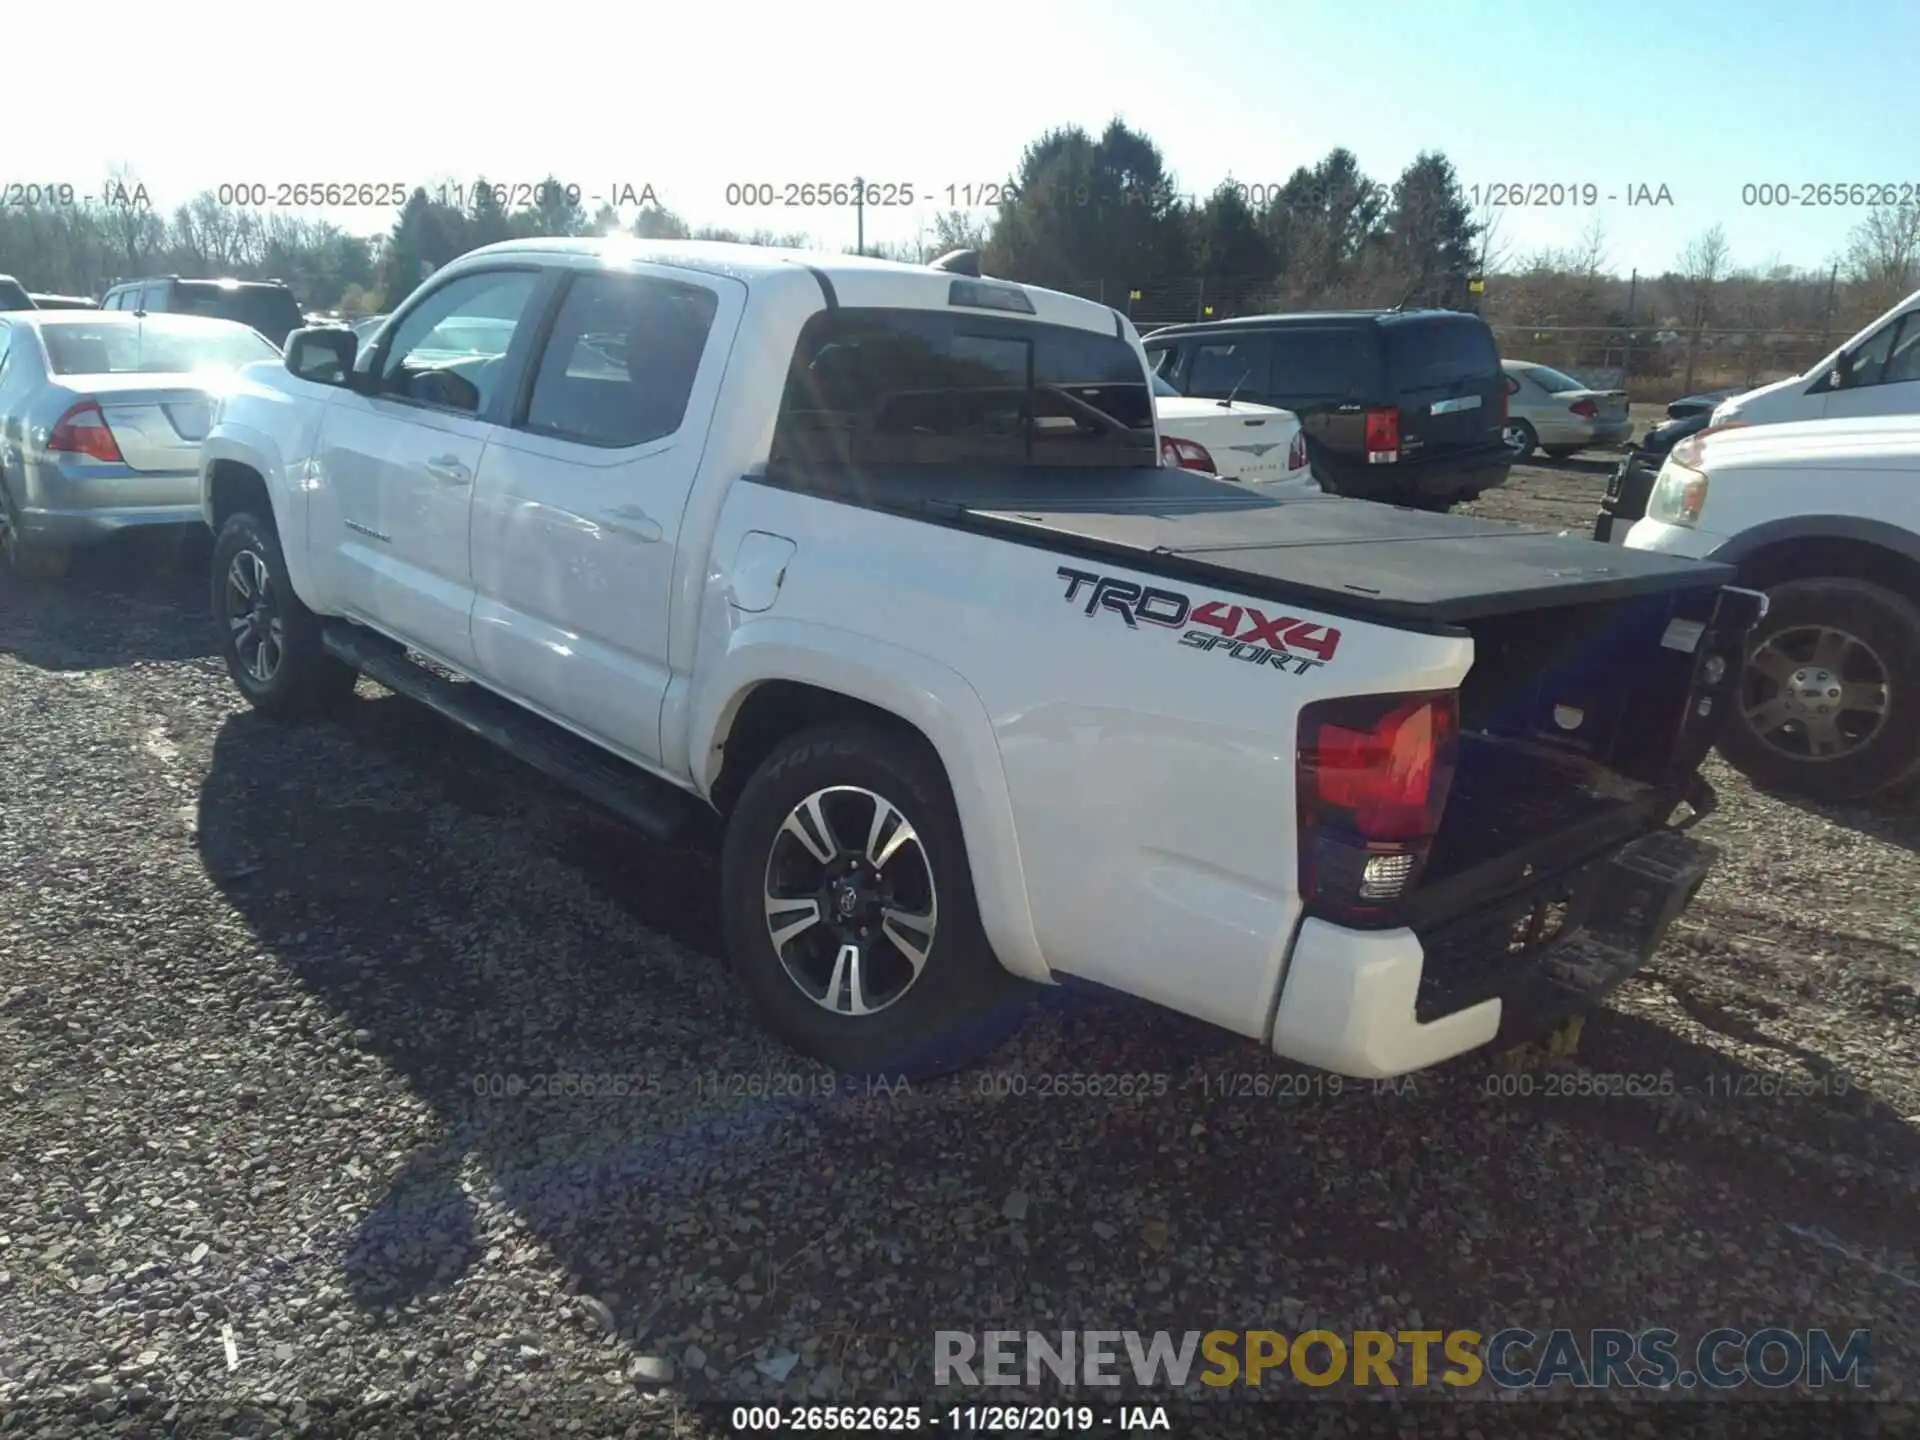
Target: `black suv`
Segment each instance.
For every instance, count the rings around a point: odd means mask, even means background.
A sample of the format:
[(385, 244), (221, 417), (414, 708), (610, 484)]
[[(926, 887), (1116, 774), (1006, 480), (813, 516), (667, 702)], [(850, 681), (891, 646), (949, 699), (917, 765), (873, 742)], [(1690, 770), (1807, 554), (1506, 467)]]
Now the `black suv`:
[(1443, 508), (1505, 483), (1511, 459), (1503, 441), (1507, 388), (1492, 330), (1478, 316), (1449, 310), (1329, 312), (1258, 316), (1161, 328), (1143, 341), (1154, 371), (1187, 396), (1243, 399), (1285, 408), (1299, 415), (1316, 477), (1324, 489), (1343, 495), (1426, 508)]
[(283, 348), (288, 334), (305, 324), (304, 314), (291, 289), (282, 281), (243, 281), (228, 279), (185, 279), (175, 276), (121, 282), (109, 288), (101, 302), (101, 309), (210, 316), (249, 325), (274, 344)]

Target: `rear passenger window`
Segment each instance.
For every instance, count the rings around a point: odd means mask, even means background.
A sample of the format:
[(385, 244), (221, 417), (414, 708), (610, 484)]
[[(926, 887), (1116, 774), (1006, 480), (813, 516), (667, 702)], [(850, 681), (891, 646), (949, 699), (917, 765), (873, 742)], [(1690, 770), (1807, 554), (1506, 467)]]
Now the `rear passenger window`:
[(1185, 391), (1190, 396), (1206, 398), (1226, 398), (1230, 396), (1264, 396), (1268, 390), (1268, 341), (1263, 337), (1247, 337), (1235, 340), (1209, 340), (1198, 343), (1189, 363)]
[(1486, 380), (1501, 372), (1500, 362), (1490, 332), (1485, 325), (1468, 320), (1438, 320), (1387, 325), (1388, 346), (1397, 388), (1410, 389), (1441, 387), (1472, 379)]
[(718, 305), (716, 294), (704, 288), (646, 277), (591, 275), (576, 278), (570, 286), (537, 371), (524, 429), (603, 447), (631, 446), (666, 437), (680, 428)]
[(1133, 467), (1156, 465), (1152, 400), (1138, 351), (1117, 336), (1046, 324), (919, 310), (843, 309), (819, 314), (805, 326), (793, 359), (772, 449), (772, 463)]
[(1270, 394), (1277, 397), (1372, 397), (1379, 388), (1375, 343), (1369, 330), (1356, 325), (1329, 329), (1288, 328), (1274, 333)]

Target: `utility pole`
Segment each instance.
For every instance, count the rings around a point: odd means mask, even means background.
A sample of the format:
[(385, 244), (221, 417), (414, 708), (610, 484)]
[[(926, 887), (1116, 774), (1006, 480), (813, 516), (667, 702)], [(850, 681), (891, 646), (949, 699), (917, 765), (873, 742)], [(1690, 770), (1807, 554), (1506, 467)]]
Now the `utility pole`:
[(1629, 295), (1626, 311), (1625, 348), (1623, 356), (1622, 377), (1622, 389), (1627, 388), (1627, 383), (1631, 376), (1631, 367), (1634, 335), (1633, 331), (1637, 293), (1638, 272), (1636, 267), (1631, 271)]
[(1822, 345), (1823, 353), (1830, 343), (1836, 295), (1838, 263), (1835, 263), (1830, 271), (1829, 284), (1824, 305), (1822, 327)]
[(856, 224), (857, 230), (856, 253), (864, 256), (864, 179), (857, 176), (855, 181), (856, 191)]

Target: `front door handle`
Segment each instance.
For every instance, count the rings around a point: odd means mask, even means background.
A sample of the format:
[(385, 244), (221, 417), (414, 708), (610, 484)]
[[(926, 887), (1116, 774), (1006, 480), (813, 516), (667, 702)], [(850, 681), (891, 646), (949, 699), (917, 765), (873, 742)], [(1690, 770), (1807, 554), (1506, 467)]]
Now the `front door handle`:
[(429, 475), (442, 482), (450, 485), (461, 486), (468, 484), (471, 479), (471, 472), (457, 456), (448, 455), (427, 460), (424, 467)]
[(603, 512), (603, 520), (607, 529), (642, 543), (655, 543), (663, 537), (662, 526), (637, 505), (624, 505)]

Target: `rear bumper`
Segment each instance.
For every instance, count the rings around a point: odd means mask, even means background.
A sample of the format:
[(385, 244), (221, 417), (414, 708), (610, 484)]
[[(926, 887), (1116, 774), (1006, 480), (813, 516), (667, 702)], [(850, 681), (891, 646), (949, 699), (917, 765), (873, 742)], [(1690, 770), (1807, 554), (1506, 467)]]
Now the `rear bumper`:
[(1435, 499), (1461, 497), (1501, 487), (1506, 483), (1512, 465), (1510, 454), (1502, 446), (1491, 452), (1481, 451), (1458, 460), (1440, 459), (1415, 463), (1336, 467), (1334, 478), (1338, 493), (1355, 498), (1389, 501), (1404, 498)]
[(1578, 417), (1568, 417), (1551, 425), (1543, 423), (1535, 428), (1542, 445), (1576, 445), (1584, 447), (1612, 446), (1622, 444), (1631, 438), (1633, 427), (1631, 419), (1603, 420), (1584, 420)]
[(22, 531), (29, 543), (75, 547), (103, 541), (128, 530), (157, 526), (204, 524), (198, 471), (138, 471), (124, 465), (66, 460), (27, 465), (18, 510)]
[(1425, 942), (1411, 930), (1356, 931), (1311, 918), (1303, 923), (1289, 958), (1273, 1026), (1272, 1049), (1281, 1057), (1359, 1078), (1385, 1078), (1417, 1071), (1493, 1042), (1520, 1044), (1592, 1004), (1642, 967), (1700, 887), (1718, 854), (1712, 847), (1672, 830), (1657, 830), (1584, 868), (1585, 897), (1580, 915), (1552, 942), (1514, 951), (1501, 935), (1461, 935)]
[(126, 531), (156, 526), (199, 526), (206, 521), (198, 501), (188, 504), (162, 504), (88, 508), (81, 510), (24, 509), (20, 514), (23, 535), (30, 544), (76, 547), (102, 542)]

